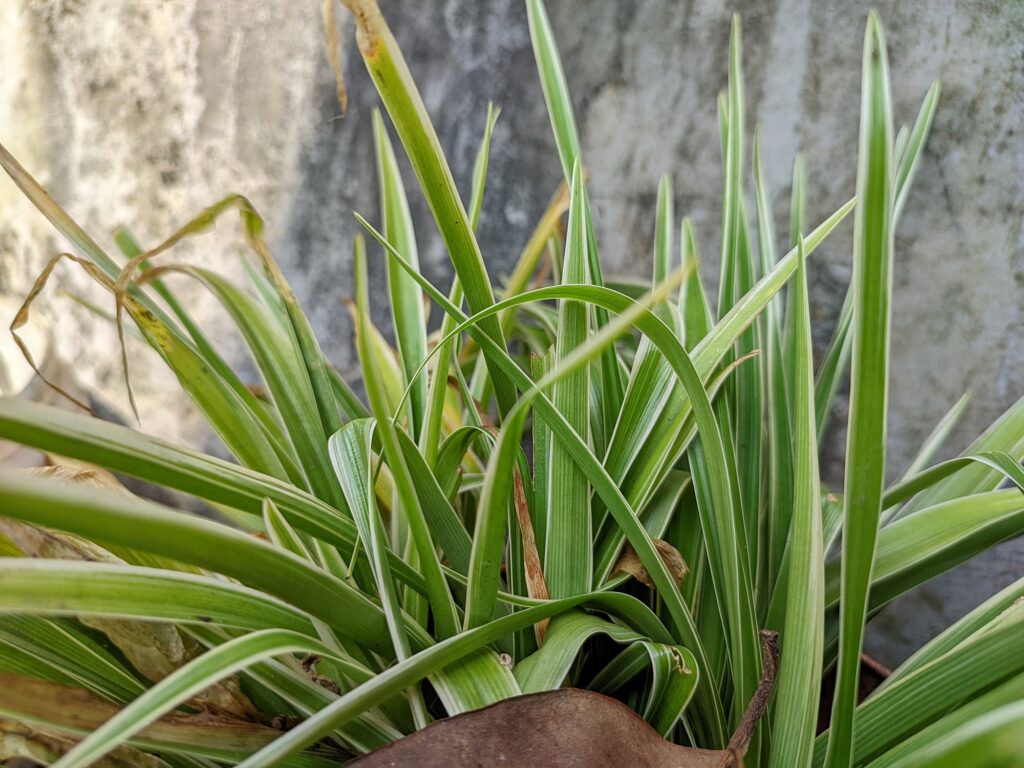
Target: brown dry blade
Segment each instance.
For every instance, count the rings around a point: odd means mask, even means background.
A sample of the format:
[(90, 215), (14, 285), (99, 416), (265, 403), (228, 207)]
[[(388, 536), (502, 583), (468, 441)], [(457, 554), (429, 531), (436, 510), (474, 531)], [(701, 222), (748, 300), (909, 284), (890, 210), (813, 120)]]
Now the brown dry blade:
[(343, 75), (339, 34), (335, 14), (335, 0), (323, 0), (323, 15), (329, 62), (335, 78), (336, 92), (340, 110), (340, 114), (335, 119), (342, 118), (346, 115), (348, 106), (348, 97)]
[[(118, 706), (83, 689), (0, 671), (0, 710), (12, 713), (14, 717), (36, 722), (46, 722), (59, 729), (85, 734), (96, 729), (119, 711)], [(139, 732), (135, 738), (149, 743), (172, 745), (178, 748), (209, 748), (245, 754), (254, 752), (278, 738), (281, 731), (267, 726), (210, 713), (190, 714), (175, 711), (162, 717)], [(330, 745), (322, 743), (309, 749), (308, 754), (330, 759), (340, 759), (345, 755)]]
[[(0, 764), (10, 768), (43, 768), (55, 762), (77, 743), (78, 739), (61, 731), (0, 716)], [(156, 756), (146, 754), (130, 746), (121, 745), (99, 760), (92, 763), (92, 768), (166, 768), (166, 764)]]
[[(35, 558), (74, 560), (107, 563), (118, 563), (123, 562), (104, 548), (86, 539), (59, 531), (48, 529), (11, 518), (0, 518), (0, 532), (18, 547), (26, 557)], [(115, 485), (122, 493), (129, 494), (106, 470), (81, 470), (73, 467), (52, 465), (28, 468), (21, 470), (23, 474), (46, 478), (69, 484), (81, 483), (111, 490)]]
[(56, 255), (51, 258), (37, 277), (23, 303), (16, 314), (9, 327), (12, 337), (22, 354), (25, 360), (39, 378), (49, 387), (90, 414), (96, 416), (92, 408), (46, 377), (36, 363), (30, 349), (18, 332), (22, 328), (29, 322), (31, 305), (43, 290), (57, 265), (62, 259), (67, 259), (84, 266), (88, 262), (72, 254), (65, 252)]
[[(519, 466), (515, 465), (513, 471), (513, 499), (522, 541), (524, 566), (528, 596), (535, 599), (548, 600), (549, 595), (526, 497), (525, 488)], [(473, 404), (476, 408), (483, 427), (497, 439), (499, 435), (499, 429), (490, 422), (482, 407), (475, 400)], [(550, 620), (545, 618), (534, 626), (537, 644), (542, 646)], [(449, 385), (455, 387), (461, 394), (461, 389), (453, 377), (449, 377)]]
[[(535, 537), (535, 533), (529, 511), (524, 485), (519, 468), (515, 466), (513, 474), (514, 504), (522, 540), (524, 567), (528, 595), (533, 599), (549, 600), (549, 594)], [(534, 626), (538, 646), (542, 646), (550, 620), (545, 619)]]
[(134, 494), (118, 481), (115, 475), (108, 470), (101, 467), (56, 464), (46, 466), (29, 468), (22, 471), (26, 474), (52, 479), (73, 485), (80, 484), (103, 490), (124, 497), (135, 498)]
[[(157, 682), (198, 656), (203, 651), (194, 640), (171, 623), (109, 618), (98, 616), (80, 616), (79, 620), (88, 626), (101, 632), (118, 648), (137, 672), (150, 681)], [(112, 563), (124, 562), (115, 554), (88, 540), (58, 531), (54, 531), (19, 521), (0, 518), (0, 532), (13, 542), (29, 557)], [(197, 694), (189, 703), (199, 710), (256, 722), (261, 715), (246, 695), (242, 693), (237, 677), (231, 675)], [(133, 494), (105, 469), (55, 465), (26, 469), (24, 473), (73, 485), (78, 484), (99, 489), (120, 496), (134, 498)]]
[(576, 689), (563, 689), (516, 697), (479, 710), (435, 722), (424, 729), (348, 763), (357, 768), (389, 768), (396, 765), (414, 765), (418, 768), (468, 768), (499, 761), (504, 768), (535, 768), (539, 766), (587, 766), (591, 768), (617, 768), (624, 765), (639, 768), (741, 768), (752, 733), (766, 709), (774, 685), (778, 654), (777, 633), (761, 632), (765, 672), (738, 729), (725, 750), (710, 750), (676, 745), (662, 738), (654, 729), (621, 701), (593, 692)]
[(532, 287), (535, 289), (539, 289), (546, 283), (552, 272), (552, 263), (550, 259), (544, 259), (540, 262), (540, 266), (537, 272)]
[(243, 195), (231, 194), (208, 207), (177, 230), (159, 245), (133, 258), (125, 264), (114, 285), (115, 298), (119, 308), (136, 273), (142, 265), (169, 250), (185, 238), (203, 233), (213, 227), (220, 216), (229, 210), (237, 209), (241, 219), (246, 242), (260, 260), (263, 269), (285, 300), (295, 299), (291, 289), (270, 253), (262, 236), (264, 224), (263, 220), (251, 202)]
[[(204, 232), (211, 228), (222, 214), (236, 208), (241, 219), (246, 243), (259, 259), (262, 269), (286, 304), (293, 305), (297, 302), (290, 285), (271, 254), (263, 237), (264, 221), (249, 199), (239, 194), (231, 194), (204, 210), (177, 230), (159, 245), (133, 258), (124, 266), (112, 288), (115, 298), (115, 321), (122, 352), (122, 359), (127, 385), (128, 381), (128, 368), (123, 317), (125, 303), (130, 297), (128, 291), (136, 273), (145, 263), (165, 252), (184, 239)], [(134, 415), (139, 419), (132, 389), (128, 385), (129, 397)]]
[(137, 286), (142, 287), (169, 274), (185, 274), (191, 276), (196, 277), (195, 268), (189, 265), (181, 264), (170, 264), (150, 268), (140, 275), (135, 282)]
[[(651, 539), (654, 546), (676, 584), (680, 584), (688, 571), (688, 567), (678, 550), (667, 542), (659, 539)], [(654, 586), (647, 570), (631, 545), (627, 543), (624, 548), (614, 570), (628, 573), (649, 588)]]
[(157, 246), (138, 255), (125, 264), (115, 283), (115, 295), (123, 295), (141, 265), (167, 251), (179, 242), (187, 237), (199, 234), (211, 229), (222, 214), (236, 207), (245, 221), (246, 214), (259, 218), (253, 206), (243, 195), (231, 194), (210, 206), (188, 221)]
[(265, 402), (270, 402), (270, 396), (269, 391), (266, 386), (260, 383), (253, 382), (245, 384), (246, 387), (254, 397)]
[(239, 195), (230, 195), (206, 209), (172, 234), (169, 238), (154, 248), (136, 256), (126, 263), (118, 276), (113, 288), (115, 303), (115, 321), (121, 352), (125, 382), (133, 415), (139, 424), (141, 420), (130, 381), (124, 318), (124, 305), (135, 274), (144, 264), (172, 247), (187, 236), (198, 234), (211, 228), (219, 216), (225, 211), (237, 206), (243, 211), (252, 208), (247, 199)]
[(882, 681), (883, 681), (893, 674), (892, 669), (873, 657), (864, 652), (860, 654), (861, 663), (869, 669), (871, 673)]

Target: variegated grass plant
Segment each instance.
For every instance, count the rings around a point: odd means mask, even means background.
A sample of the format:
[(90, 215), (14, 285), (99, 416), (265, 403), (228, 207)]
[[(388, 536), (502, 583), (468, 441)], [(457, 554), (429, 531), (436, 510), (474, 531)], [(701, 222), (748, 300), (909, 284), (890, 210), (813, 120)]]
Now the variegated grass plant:
[[(932, 457), (966, 405), (955, 405), (895, 484), (886, 484), (886, 417), (894, 234), (938, 101), (937, 83), (913, 124), (893, 133), (885, 46), (879, 21), (871, 15), (865, 35), (857, 196), (820, 224), (805, 221), (803, 167), (796, 161), (788, 238), (775, 237), (755, 131), (752, 170), (755, 210), (748, 210), (740, 28), (732, 28), (728, 88), (718, 102), (724, 160), (720, 288), (714, 302), (701, 285), (692, 226), (684, 219), (678, 235), (669, 179), (659, 186), (651, 290), (604, 282), (571, 103), (543, 0), (526, 0), (526, 12), (564, 179), (507, 283), (493, 284), (474, 232), (482, 208), (494, 111), (489, 113), (468, 201), (460, 196), (411, 75), (373, 0), (345, 0), (356, 19), (360, 50), (450, 255), (457, 278), (445, 293), (421, 275), (406, 193), (383, 117), (373, 119), (381, 200), (377, 227), (360, 219), (386, 269), (396, 348), (372, 325), (368, 312), (367, 247), (356, 239), (354, 317), (366, 402), (331, 368), (262, 235), (262, 220), (245, 198), (229, 196), (147, 252), (124, 230), (115, 239), (125, 259), (109, 256), (6, 151), (0, 153), (5, 170), (75, 248), (70, 258), (115, 297), (115, 322), (156, 349), (235, 460), (225, 461), (86, 415), (13, 399), (0, 400), (0, 437), (192, 495), (223, 513), (218, 523), (131, 496), (99, 469), (0, 474), (0, 699), (5, 757), (20, 751), (61, 766), (324, 766), (388, 743), (435, 720), (513, 696), (570, 685), (619, 696), (668, 739), (705, 748), (724, 748), (762, 676), (761, 630), (782, 635), (776, 692), (745, 757), (748, 766), (951, 765), (965, 753), (1004, 766), (1024, 749), (1024, 615), (1020, 580), (925, 645), (862, 704), (856, 701), (863, 624), (893, 598), (1024, 529), (1024, 486), (1024, 400), (1013, 406), (959, 458), (932, 465)], [(823, 363), (813, 365), (805, 261), (852, 210), (855, 228), (852, 287)], [(259, 393), (229, 367), (164, 279), (172, 274), (200, 282), (230, 314), (263, 377)], [(234, 210), (254, 256), (245, 287), (208, 270), (155, 258)], [(848, 367), (850, 400), (844, 494), (826, 492), (819, 478), (818, 446)], [(822, 675), (838, 670), (829, 729), (816, 734)], [(444, 315), (440, 330), (428, 333), (422, 294)], [(14, 325), (20, 328), (58, 257), (40, 279)], [(556, 277), (549, 286), (533, 279), (543, 263)]]

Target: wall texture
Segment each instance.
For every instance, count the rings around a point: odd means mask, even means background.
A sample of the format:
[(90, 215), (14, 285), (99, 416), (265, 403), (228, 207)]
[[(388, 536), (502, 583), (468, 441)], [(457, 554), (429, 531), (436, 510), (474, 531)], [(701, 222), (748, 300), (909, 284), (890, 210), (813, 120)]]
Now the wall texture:
[[(177, 0), (0, 0), (0, 138), (102, 243), (116, 225), (127, 224), (149, 245), (223, 194), (242, 191), (266, 214), (277, 254), (312, 316), (326, 348), (342, 370), (353, 366), (349, 321), (338, 300), (350, 290), (351, 210), (377, 217), (369, 116), (376, 97), (345, 30), (346, 70), (351, 102), (348, 116), (339, 121), (317, 2)], [(648, 273), (656, 179), (667, 171), (675, 180), (677, 211), (694, 217), (709, 283), (714, 283), (721, 188), (715, 98), (724, 85), (730, 12), (743, 14), (749, 122), (762, 125), (767, 178), (780, 225), (788, 214), (790, 164), (799, 149), (807, 156), (810, 219), (816, 223), (848, 198), (854, 187), (861, 39), (867, 3), (810, 0), (645, 2), (564, 0), (549, 3), (581, 126), (603, 260), (609, 273), (641, 275)], [(892, 469), (898, 471), (941, 414), (968, 388), (975, 396), (951, 447), (958, 449), (1024, 392), (1024, 260), (1024, 140), (1024, 4), (991, 0), (881, 0), (876, 3), (887, 29), (897, 118), (911, 122), (931, 80), (942, 78), (940, 111), (898, 234), (890, 428)], [(520, 0), (381, 0), (416, 76), (460, 185), (465, 191), (489, 99), (502, 107), (480, 232), (491, 275), (506, 273), (559, 180), (559, 173)], [(877, 621), (868, 648), (893, 662), (997, 588), (1022, 575), (1022, 545), (1010, 543), (900, 602)], [(76, 365), (81, 378), (118, 406), (124, 403), (114, 338), (107, 325), (53, 293), (45, 302), (60, 353)], [(5, 178), (0, 180), (0, 293), (22, 295), (49, 255), (65, 247)], [(134, 378), (146, 429), (199, 444), (208, 439), (167, 373), (135, 348)], [(820, 346), (826, 341), (851, 272), (848, 225), (816, 255), (811, 266), (813, 310)], [(236, 272), (242, 251), (235, 222), (182, 246), (179, 257)], [(446, 285), (451, 269), (420, 197), (412, 194), (424, 268), (430, 278)], [(830, 474), (841, 475), (842, 430), (834, 430), (826, 450)], [(227, 327), (206, 296), (190, 290), (199, 315), (219, 328)], [(60, 272), (61, 286), (99, 299), (81, 277), (71, 269)], [(240, 361), (238, 345), (225, 336), (225, 350)]]

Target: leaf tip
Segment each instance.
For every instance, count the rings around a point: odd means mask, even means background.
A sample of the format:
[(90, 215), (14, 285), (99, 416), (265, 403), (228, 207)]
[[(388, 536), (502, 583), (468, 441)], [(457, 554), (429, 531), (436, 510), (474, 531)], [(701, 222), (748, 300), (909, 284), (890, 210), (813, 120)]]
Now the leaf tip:
[(868, 14), (866, 36), (866, 44), (870, 53), (871, 60), (876, 63), (881, 62), (884, 57), (885, 47), (884, 33), (880, 17), (875, 9), (871, 9)]

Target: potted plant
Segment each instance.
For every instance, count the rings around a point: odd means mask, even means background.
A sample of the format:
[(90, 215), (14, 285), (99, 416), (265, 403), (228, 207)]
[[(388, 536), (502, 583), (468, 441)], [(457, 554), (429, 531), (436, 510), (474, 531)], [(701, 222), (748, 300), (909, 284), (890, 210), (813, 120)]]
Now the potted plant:
[[(359, 218), (387, 266), (387, 293), (397, 344), (393, 349), (370, 320), (366, 244), (356, 238), (354, 318), (365, 400), (331, 367), (263, 236), (263, 220), (245, 197), (230, 195), (148, 251), (122, 230), (117, 259), (85, 232), (3, 148), (0, 165), (75, 248), (69, 258), (111, 293), (120, 334), (136, 333), (158, 353), (234, 459), (227, 461), (80, 413), (15, 398), (0, 398), (0, 437), (46, 452), (64, 468), (0, 473), (0, 731), (3, 754), (60, 766), (328, 766), (369, 752), (362, 764), (580, 764), (850, 766), (1019, 765), (1024, 755), (1024, 638), (1020, 580), (925, 645), (862, 703), (857, 697), (864, 623), (894, 597), (1024, 529), (1024, 400), (1015, 404), (958, 459), (932, 465), (932, 456), (964, 405), (952, 409), (899, 482), (887, 486), (884, 475), (893, 234), (938, 102), (936, 84), (913, 124), (894, 135), (883, 30), (872, 14), (865, 34), (857, 196), (815, 227), (804, 219), (802, 173), (795, 174), (791, 236), (780, 256), (754, 138), (755, 227), (746, 202), (740, 29), (733, 24), (727, 92), (720, 101), (724, 179), (720, 286), (716, 303), (702, 288), (692, 228), (684, 219), (678, 237), (669, 179), (659, 187), (650, 289), (604, 280), (566, 82), (542, 0), (527, 0), (531, 35), (565, 180), (506, 283), (493, 285), (474, 233), (484, 194), (493, 111), (489, 114), (468, 201), (463, 203), (409, 70), (374, 0), (345, 0), (355, 18), (360, 51), (452, 259), (456, 281), (444, 292), (420, 274), (406, 194), (384, 118), (374, 120), (381, 198), (378, 227)], [(853, 285), (827, 354), (814, 371), (805, 259), (853, 211)], [(203, 231), (225, 213), (238, 213), (254, 266), (248, 286), (167, 257), (177, 242)], [(213, 293), (231, 317), (262, 376), (252, 388), (223, 359), (167, 279), (183, 275)], [(843, 494), (822, 488), (817, 447), (848, 365), (851, 392)], [(208, 520), (139, 498), (119, 487), (112, 471), (202, 499), (212, 510)], [(23, 327), (59, 256), (36, 282), (12, 329)], [(428, 332), (422, 294), (444, 313), (440, 330)], [(835, 695), (821, 697), (822, 678), (835, 668)], [(327, 27), (339, 74), (332, 5)], [(815, 732), (822, 705), (830, 725)]]

